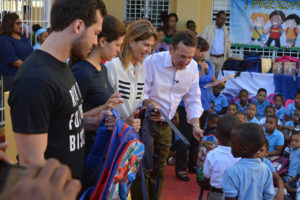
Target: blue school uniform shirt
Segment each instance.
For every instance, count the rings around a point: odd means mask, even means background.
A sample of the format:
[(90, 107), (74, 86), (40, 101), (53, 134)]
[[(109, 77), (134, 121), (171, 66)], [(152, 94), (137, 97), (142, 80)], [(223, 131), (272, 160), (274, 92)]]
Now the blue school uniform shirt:
[(248, 123), (255, 123), (259, 125), (260, 125), (260, 121), (255, 117), (252, 117), (254, 118), (250, 121), (249, 122), (246, 115), (246, 117), (245, 122)]
[(265, 115), (265, 111), (266, 107), (271, 105), (270, 101), (266, 99), (264, 101), (262, 104), (259, 103), (257, 98), (254, 98), (252, 101), (252, 103), (256, 104), (257, 108), (257, 112), (256, 116), (260, 118), (264, 116)]
[(33, 50), (26, 37), (22, 35), (20, 40), (19, 40), (5, 35), (1, 35), (0, 38), (0, 74), (3, 75), (10, 76), (14, 76), (17, 72), (18, 68), (10, 64), (13, 62), (19, 60), (19, 59), (23, 61), (31, 54)]
[(273, 199), (274, 194), (273, 179), (271, 171), (267, 165), (263, 163), (260, 159), (256, 158), (251, 159), (243, 158), (233, 166), (224, 171), (223, 178), (223, 183), (222, 183), (224, 195), (227, 197), (237, 197), (238, 200), (259, 200), (263, 199), (266, 200)]
[(39, 49), (41, 45), (40, 45), (37, 41), (33, 47), (33, 50), (35, 50)]
[(238, 105), (238, 110), (241, 112), (246, 113), (246, 109), (248, 104), (248, 100), (246, 103), (245, 107), (241, 107), (240, 101), (236, 102), (237, 107)]
[(211, 94), (211, 98), (214, 103), (214, 109), (212, 113), (215, 114), (218, 112), (222, 111), (224, 107), (225, 108), (228, 107), (228, 101), (226, 97), (224, 96), (226, 95), (220, 94), (219, 95), (217, 98), (212, 92)]
[[(210, 87), (206, 88), (204, 88), (205, 85), (212, 82), (213, 77), (214, 73), (214, 70), (212, 64), (209, 60), (206, 60), (206, 62), (208, 65), (208, 74), (205, 74), (205, 73), (201, 76), (199, 80), (199, 84), (201, 92), (201, 98), (202, 106), (204, 110), (209, 110), (211, 105), (211, 96)], [(184, 101), (182, 100), (179, 105), (182, 106), (184, 106)], [(198, 70), (199, 72), (201, 71), (201, 67), (198, 63)]]
[(299, 165), (300, 167), (300, 148), (299, 148), (295, 150), (292, 150), (290, 153), (290, 159), (289, 157), (290, 161), (288, 171), (288, 175), (292, 177), (296, 177), (297, 175), (297, 169)]
[(300, 126), (299, 124), (295, 126), (294, 121), (287, 121), (285, 124), (285, 126), (298, 128), (299, 130)]
[(286, 115), (290, 116), (291, 120), (292, 119), (294, 114), (296, 110), (295, 105), (295, 103), (292, 103), (288, 105), (286, 109)]
[(276, 109), (275, 105), (272, 106), (275, 108), (275, 113), (279, 120), (280, 119), (282, 121), (284, 121), (285, 115), (286, 110), (284, 106), (281, 106), (281, 108), (277, 110), (277, 107)]
[(266, 132), (265, 128), (263, 128), (265, 135), (265, 136), (269, 143), (269, 152), (272, 152), (276, 150), (276, 145), (283, 146), (284, 144), (284, 135), (277, 129), (275, 129), (273, 133), (269, 136)]
[(276, 171), (270, 160), (266, 158), (262, 158), (264, 159), (262, 161), (268, 166), (271, 171), (272, 175), (275, 171), (276, 173)]

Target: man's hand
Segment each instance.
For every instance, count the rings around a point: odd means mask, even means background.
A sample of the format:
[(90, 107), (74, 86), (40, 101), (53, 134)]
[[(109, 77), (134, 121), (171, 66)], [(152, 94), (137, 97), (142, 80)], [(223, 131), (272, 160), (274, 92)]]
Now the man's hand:
[(0, 161), (3, 161), (8, 163), (13, 164), (13, 161), (9, 158), (7, 154), (5, 154), (4, 150), (5, 152), (5, 150), (8, 146), (8, 144), (6, 143), (0, 143)]
[(12, 196), (10, 199), (15, 200), (25, 199), (38, 200), (42, 199), (45, 200), (49, 200), (53, 199), (60, 200), (75, 200), (81, 188), (81, 183), (77, 180), (72, 178), (71, 172), (69, 168), (65, 165), (60, 164), (56, 159), (49, 159), (43, 167), (32, 166), (26, 169), (26, 173), (20, 180), (13, 189)]
[[(113, 115), (111, 111), (107, 110), (103, 110), (105, 111), (101, 111), (100, 114), (99, 114), (95, 116), (88, 116), (84, 117), (84, 122), (85, 130), (88, 131), (97, 131), (98, 127), (100, 123), (106, 115)], [(111, 124), (112, 118), (105, 120), (105, 125), (110, 129), (108, 130), (112, 130), (111, 128)]]
[(143, 106), (152, 106), (150, 105), (155, 106), (153, 107), (158, 109), (159, 107), (159, 105), (154, 101), (150, 99), (147, 99), (143, 101)]
[(110, 116), (106, 118), (105, 121), (105, 125), (107, 128), (107, 129), (112, 131), (114, 127), (115, 120), (116, 120), (115, 116)]
[(156, 122), (162, 121), (161, 120), (161, 116), (160, 112), (156, 109), (155, 108), (153, 112), (151, 112), (150, 120)]
[(194, 138), (198, 141), (200, 141), (200, 139), (204, 137), (203, 134), (203, 130), (198, 126), (194, 126), (193, 129), (193, 134)]
[(136, 119), (135, 117), (138, 113), (138, 111), (135, 111), (135, 112), (131, 114), (128, 118), (124, 120), (126, 123), (134, 128), (136, 132), (139, 132), (139, 130), (141, 127), (141, 121), (140, 119)]

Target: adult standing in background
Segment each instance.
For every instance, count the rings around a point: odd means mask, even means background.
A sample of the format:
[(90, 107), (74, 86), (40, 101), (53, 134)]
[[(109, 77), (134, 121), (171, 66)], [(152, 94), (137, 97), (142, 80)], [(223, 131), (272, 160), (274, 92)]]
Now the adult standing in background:
[(116, 108), (123, 120), (137, 131), (139, 131), (141, 124), (141, 120), (135, 118), (137, 108), (142, 105), (144, 97), (144, 87), (146, 75), (144, 65), (143, 67), (143, 62), (146, 56), (151, 53), (151, 51), (155, 43), (158, 39), (158, 33), (149, 20), (144, 19), (140, 20), (135, 20), (129, 24), (126, 30), (126, 35), (122, 44), (119, 56), (111, 61), (106, 63), (109, 81), (115, 93), (120, 93), (121, 97), (126, 103), (119, 104)]
[[(175, 114), (181, 99), (183, 99), (187, 112), (187, 119), (189, 123), (193, 125), (193, 135), (198, 140), (203, 136), (199, 123), (199, 119), (203, 111), (200, 99), (199, 76), (197, 64), (193, 59), (197, 44), (197, 40), (195, 34), (189, 30), (176, 32), (172, 40), (172, 46), (171, 51), (162, 52), (151, 55), (146, 58), (144, 62), (146, 70), (145, 95), (144, 105), (155, 102), (159, 107), (168, 117), (171, 121)], [(161, 199), (166, 163), (170, 148), (172, 135), (171, 129), (166, 122), (163, 120), (155, 123), (153, 135), (154, 147), (154, 152), (158, 157), (159, 164), (156, 162), (153, 163), (153, 170), (146, 176), (148, 199)]]
[[(196, 173), (197, 146), (198, 143), (195, 139), (192, 134), (193, 130), (193, 126), (187, 121), (187, 114), (183, 100), (182, 100), (178, 108), (180, 123), (179, 129), (184, 136), (191, 142), (189, 148), (184, 142), (180, 140), (177, 142), (176, 161), (175, 167), (176, 177), (183, 181), (188, 181), (190, 180), (186, 173), (186, 168), (188, 168), (190, 173)], [(201, 92), (201, 101), (204, 111), (200, 119), (200, 125), (201, 129), (205, 129), (204, 128), (210, 107), (211, 103), (211, 95), (210, 88), (204, 88), (205, 85), (212, 82), (216, 80), (211, 62), (205, 59), (207, 51), (209, 50), (209, 45), (202, 37), (197, 37), (197, 47), (195, 52), (194, 59), (198, 65), (199, 80), (199, 84)]]
[(85, 148), (85, 134), (83, 124), (86, 130), (96, 130), (103, 116), (99, 115), (93, 118), (84, 118), (82, 110), (82, 102), (79, 88), (70, 68), (65, 62), (72, 54), (79, 58), (85, 59), (92, 48), (98, 44), (97, 36), (101, 32), (103, 18), (106, 14), (106, 9), (104, 3), (100, 0), (55, 0), (52, 6), (51, 13), (51, 27), (52, 31), (47, 39), (38, 50), (34, 51), (30, 57), (23, 63), (14, 80), (8, 101), (11, 108), (11, 112), (12, 124), (17, 148), (19, 156), (20, 165), (26, 166), (45, 163), (45, 159), (52, 157), (56, 158), (61, 162), (69, 166), (74, 177), (81, 178), (83, 172)]
[(173, 36), (176, 32), (176, 25), (178, 21), (178, 17), (176, 13), (171, 13), (167, 15), (166, 19), (163, 19), (164, 23), (165, 40), (164, 40), (167, 44), (171, 44), (172, 38)]
[(31, 54), (33, 50), (28, 40), (22, 33), (22, 23), (19, 18), (19, 16), (15, 13), (11, 13), (9, 12), (4, 15), (2, 23), (2, 32), (0, 38), (0, 73), (3, 77), (4, 92), (5, 91), (9, 90), (14, 77), (18, 70), (18, 69), (27, 57)]
[(226, 19), (226, 13), (223, 11), (219, 11), (217, 14), (216, 18), (216, 22), (206, 26), (203, 31), (202, 36), (209, 44), (210, 48), (208, 52), (207, 57), (212, 63), (214, 68), (215, 74), (217, 78), (225, 60), (232, 57), (231, 45), (229, 32), (225, 25)]

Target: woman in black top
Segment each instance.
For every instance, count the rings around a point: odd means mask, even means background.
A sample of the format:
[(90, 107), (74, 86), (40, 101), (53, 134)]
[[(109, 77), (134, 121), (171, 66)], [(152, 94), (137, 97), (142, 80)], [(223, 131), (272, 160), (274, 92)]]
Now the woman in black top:
[[(99, 110), (103, 110), (115, 103), (121, 103), (121, 100), (118, 100), (119, 94), (113, 94), (114, 92), (108, 80), (107, 71), (106, 66), (100, 62), (106, 60), (110, 60), (118, 54), (126, 32), (124, 24), (116, 18), (109, 15), (104, 18), (102, 28), (102, 32), (98, 36), (98, 45), (92, 51), (89, 56), (86, 60), (79, 61), (72, 65), (72, 71), (78, 83), (80, 89), (83, 102), (83, 111), (85, 116), (87, 116), (99, 113)], [(95, 132), (86, 132), (86, 154), (87, 156), (94, 142), (96, 134)]]

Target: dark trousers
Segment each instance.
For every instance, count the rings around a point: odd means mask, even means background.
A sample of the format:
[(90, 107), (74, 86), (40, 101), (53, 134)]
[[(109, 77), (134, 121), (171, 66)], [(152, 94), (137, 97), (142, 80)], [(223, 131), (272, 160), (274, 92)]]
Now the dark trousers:
[(280, 39), (278, 39), (280, 38), (276, 39), (269, 37), (269, 38), (266, 43), (266, 47), (267, 45), (269, 47), (273, 41), (274, 39), (275, 43), (275, 47), (276, 47), (280, 48)]
[[(157, 159), (153, 163), (153, 170), (145, 176), (146, 183), (147, 197), (148, 200), (162, 200), (162, 190), (164, 182), (164, 174), (166, 165), (166, 161), (168, 157), (171, 144), (172, 134), (171, 129), (167, 123), (156, 122), (154, 126), (153, 138), (154, 150), (154, 154), (157, 155)], [(131, 188), (131, 200), (142, 200), (142, 182), (140, 177), (137, 177), (133, 184)]]
[(189, 169), (193, 169), (196, 165), (197, 153), (197, 149), (198, 143), (194, 137), (193, 136), (193, 132), (192, 134), (193, 129), (191, 124), (187, 123), (186, 112), (185, 107), (179, 105), (178, 109), (180, 124), (179, 129), (182, 134), (188, 139), (190, 143), (190, 147), (189, 147), (180, 140), (178, 142), (176, 148), (177, 148), (176, 161), (175, 170), (176, 172), (181, 171), (185, 171), (188, 166)]

